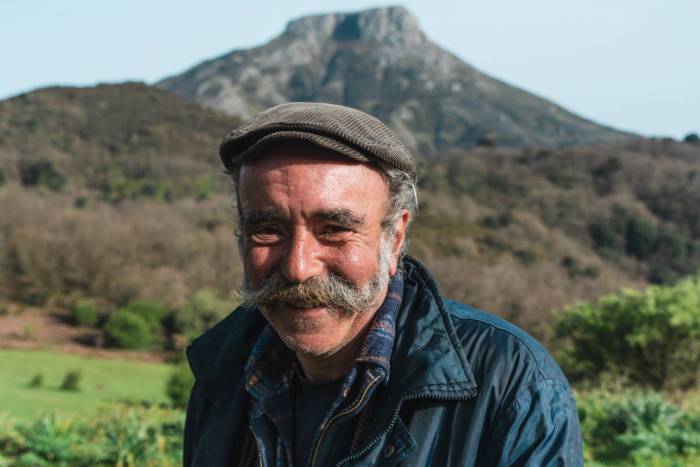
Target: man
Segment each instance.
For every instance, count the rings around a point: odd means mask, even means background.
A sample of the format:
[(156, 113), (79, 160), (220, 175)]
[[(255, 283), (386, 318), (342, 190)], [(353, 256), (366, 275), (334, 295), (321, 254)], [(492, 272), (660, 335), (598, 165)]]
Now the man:
[(414, 159), (394, 134), (379, 121), (360, 111), (330, 104), (292, 103), (270, 108), (225, 138), (219, 151), (235, 188), (239, 221), (238, 245), (246, 275), (240, 292), (246, 303), (194, 342), (187, 354), (196, 379), (188, 407), (184, 451), (184, 465), (301, 466), (366, 465), (455, 466), (475, 465), (582, 465), (581, 444), (577, 415), (569, 384), (554, 361), (536, 341), (514, 326), (494, 316), (442, 298), (429, 272), (417, 261), (403, 255), (406, 233), (416, 207)]

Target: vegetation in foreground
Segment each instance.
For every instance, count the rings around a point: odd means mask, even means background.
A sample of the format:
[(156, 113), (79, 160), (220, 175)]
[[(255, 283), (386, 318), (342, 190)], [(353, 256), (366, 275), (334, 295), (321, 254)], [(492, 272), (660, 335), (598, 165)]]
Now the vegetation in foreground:
[[(696, 352), (690, 352), (700, 336), (700, 275), (669, 286), (653, 286), (644, 292), (624, 291), (607, 296), (594, 303), (581, 303), (567, 308), (557, 315), (557, 335), (560, 340), (559, 358), (575, 384), (587, 466), (616, 466), (620, 465), (674, 467), (700, 464), (700, 388), (697, 383), (700, 367)], [(0, 465), (174, 465), (181, 462), (181, 441), (184, 416), (183, 410), (193, 379), (183, 362), (169, 368), (167, 379), (146, 379), (139, 375), (140, 389), (149, 383), (153, 392), (161, 395), (150, 400), (161, 403), (113, 404), (96, 411), (94, 416), (86, 417), (84, 407), (74, 407), (61, 415), (26, 416), (18, 422), (7, 415), (0, 417)], [(41, 401), (36, 397), (49, 378), (58, 385), (57, 372), (44, 378), (30, 377), (31, 371), (26, 369), (21, 377), (11, 379), (28, 382), (14, 388), (25, 393), (28, 401)], [(3, 368), (3, 374), (17, 373), (32, 364), (22, 352), (8, 353), (1, 361), (14, 360), (17, 364), (12, 368)], [(84, 390), (79, 378), (70, 392), (52, 387), (51, 393), (64, 397)], [(80, 374), (89, 382), (96, 376), (89, 365), (82, 365)], [(119, 380), (134, 377), (134, 369), (125, 366), (119, 370)], [(12, 392), (0, 386), (0, 401), (12, 400)], [(49, 354), (55, 367), (67, 367), (58, 361), (70, 357)], [(162, 401), (166, 393), (172, 408), (167, 408)], [(88, 399), (105, 395), (93, 393)]]
[(120, 404), (107, 407), (90, 417), (44, 415), (31, 422), (15, 423), (6, 414), (0, 414), (0, 466), (63, 466), (67, 467), (94, 466), (173, 466), (182, 464), (182, 433), (184, 429), (184, 415), (183, 411), (148, 405), (141, 406)]

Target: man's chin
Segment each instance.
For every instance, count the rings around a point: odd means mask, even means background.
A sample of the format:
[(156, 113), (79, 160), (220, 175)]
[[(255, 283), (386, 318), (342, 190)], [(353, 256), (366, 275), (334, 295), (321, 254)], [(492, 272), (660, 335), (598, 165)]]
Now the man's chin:
[(296, 353), (314, 357), (328, 357), (336, 353), (343, 345), (336, 342), (329, 342), (326, 335), (319, 336), (317, 335), (293, 334), (287, 334), (283, 336), (279, 336), (288, 348)]

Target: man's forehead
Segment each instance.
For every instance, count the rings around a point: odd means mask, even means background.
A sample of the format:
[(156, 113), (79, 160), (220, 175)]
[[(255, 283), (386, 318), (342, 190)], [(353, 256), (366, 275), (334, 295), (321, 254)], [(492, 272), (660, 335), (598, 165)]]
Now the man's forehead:
[(339, 189), (343, 187), (352, 191), (375, 190), (374, 196), (384, 197), (382, 193), (388, 194), (388, 183), (382, 171), (373, 164), (361, 162), (304, 141), (299, 141), (270, 148), (258, 158), (245, 163), (241, 166), (238, 178), (239, 186), (250, 184), (257, 185), (252, 188), (260, 189), (260, 184), (265, 182), (276, 183), (282, 181), (290, 181), (303, 182), (304, 189), (312, 190), (317, 189), (323, 184), (328, 184)]

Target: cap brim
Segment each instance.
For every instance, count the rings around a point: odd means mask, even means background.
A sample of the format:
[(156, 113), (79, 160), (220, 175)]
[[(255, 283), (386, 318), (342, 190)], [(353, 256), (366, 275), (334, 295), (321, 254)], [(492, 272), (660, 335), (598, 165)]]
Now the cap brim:
[(290, 141), (306, 141), (339, 154), (361, 162), (369, 162), (370, 158), (351, 146), (345, 145), (334, 139), (313, 133), (300, 131), (279, 131), (264, 136), (258, 139), (252, 144), (242, 151), (237, 146), (236, 141), (224, 141), (220, 148), (220, 156), (226, 168), (231, 169), (244, 163), (262, 154), (274, 146), (278, 146)]

